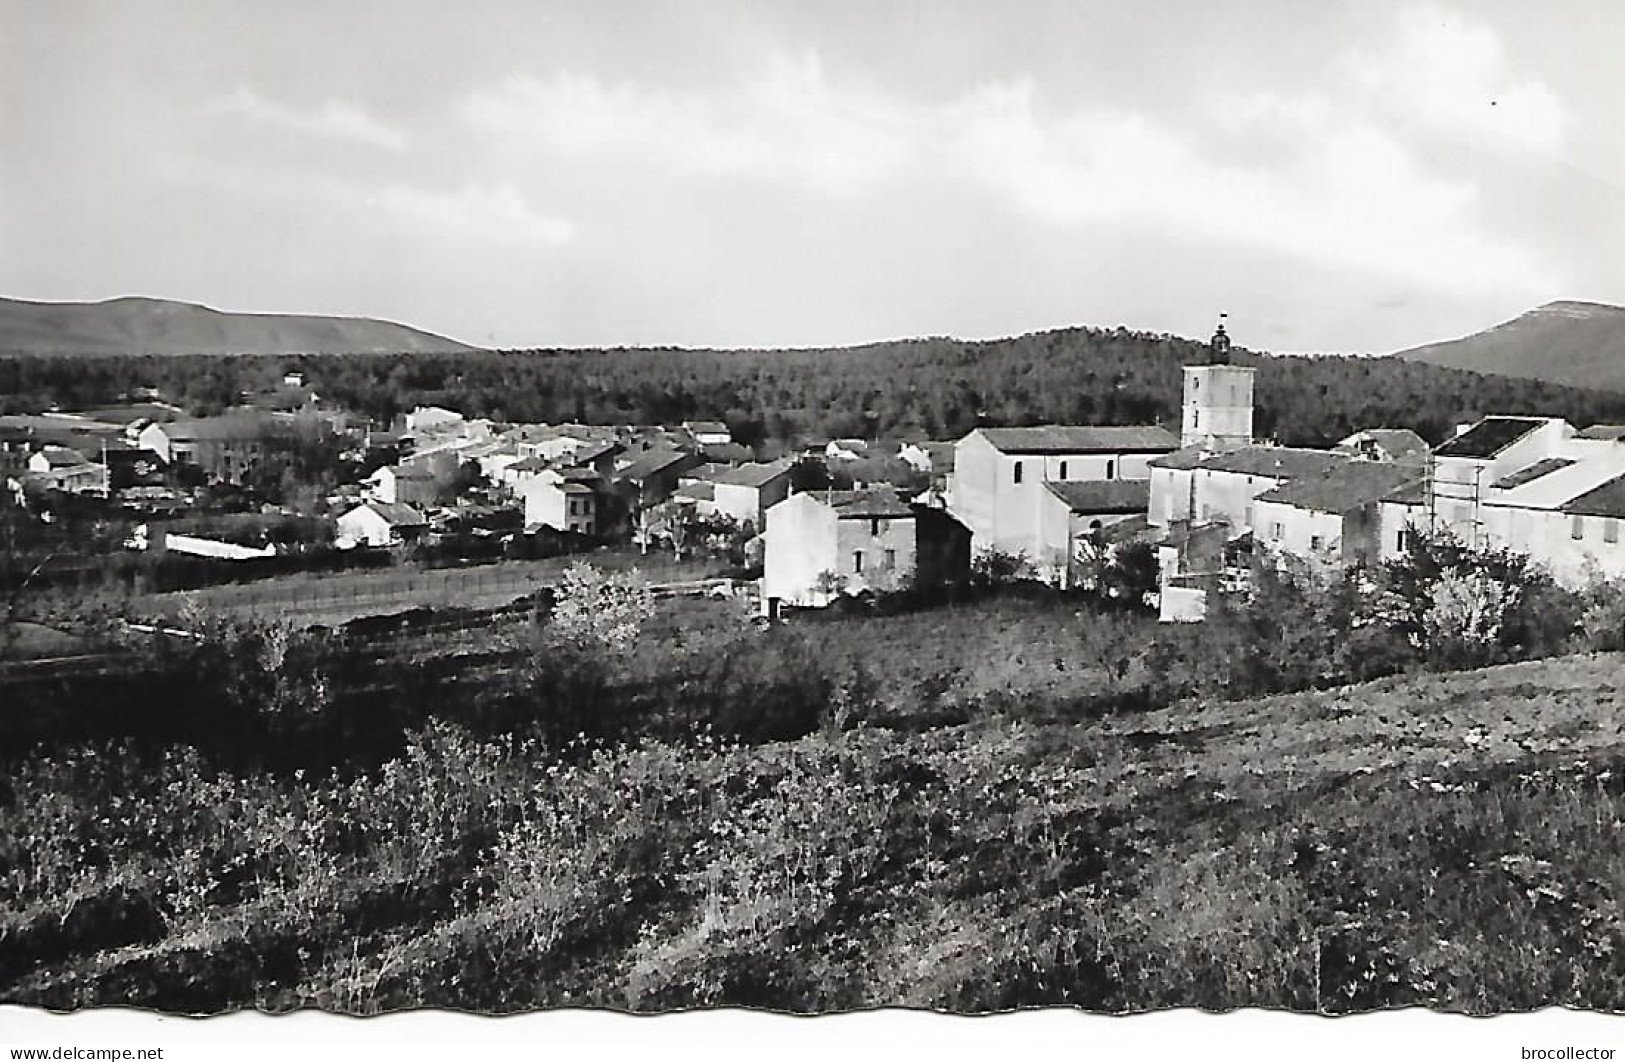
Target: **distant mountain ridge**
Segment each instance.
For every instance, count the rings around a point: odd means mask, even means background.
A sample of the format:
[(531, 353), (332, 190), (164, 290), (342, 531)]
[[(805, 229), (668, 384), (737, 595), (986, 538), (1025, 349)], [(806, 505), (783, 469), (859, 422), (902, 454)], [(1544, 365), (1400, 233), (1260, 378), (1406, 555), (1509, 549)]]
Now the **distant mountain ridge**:
[(1625, 391), (1625, 307), (1577, 300), (1553, 301), (1484, 331), (1455, 340), (1425, 345), (1399, 352), (1396, 357), (1445, 367), (1528, 378), (1587, 388)]
[(123, 297), (97, 302), (40, 302), (0, 298), (0, 353), (85, 354), (292, 354), (467, 351), (474, 349), (455, 340), (397, 323), (367, 318), (288, 314), (227, 312), (196, 304), (146, 297)]

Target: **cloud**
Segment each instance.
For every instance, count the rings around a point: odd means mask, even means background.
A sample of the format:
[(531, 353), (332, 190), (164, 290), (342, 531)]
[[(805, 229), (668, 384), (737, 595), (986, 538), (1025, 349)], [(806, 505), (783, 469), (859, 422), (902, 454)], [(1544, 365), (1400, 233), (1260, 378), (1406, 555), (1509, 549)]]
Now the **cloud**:
[[(986, 81), (944, 98), (919, 98), (830, 75), (814, 53), (771, 56), (757, 69), (709, 87), (676, 89), (574, 73), (515, 75), (466, 99), (460, 113), (468, 127), (523, 170), (613, 172), (638, 195), (637, 182), (757, 176), (779, 195), (791, 190), (895, 204), (900, 213), (928, 210), (925, 201), (962, 203), (967, 190), (1043, 224), (1067, 227), (1128, 223), (1264, 250), (1427, 287), (1483, 285), (1499, 290), (1541, 289), (1552, 281), (1537, 255), (1499, 235), (1483, 201), (1480, 173), (1451, 175), (1411, 142), (1393, 110), (1406, 100), (1406, 122), (1491, 130), (1517, 144), (1553, 144), (1565, 125), (1559, 101), (1544, 85), (1512, 78), (1495, 35), (1461, 21), (1431, 17), (1398, 23), (1390, 48), (1379, 57), (1353, 52), (1328, 60), (1334, 76), (1306, 93), (1220, 91), (1173, 115), (1112, 101), (1067, 105), (1028, 76)], [(923, 223), (955, 225), (954, 217), (936, 217)], [(947, 189), (947, 198), (913, 193)]]
[(545, 214), (533, 207), (522, 193), (511, 184), (488, 185), (473, 183), (453, 191), (442, 191), (401, 184), (390, 185), (373, 197), (373, 202), (415, 224), (426, 225), (481, 242), (493, 242), (526, 247), (550, 247), (567, 243), (574, 237), (575, 229), (569, 221)]
[[(1427, 286), (1468, 283), (1520, 287), (1539, 282), (1540, 268), (1523, 250), (1496, 241), (1480, 217), (1478, 191), (1470, 184), (1431, 174), (1393, 135), (1365, 121), (1326, 127), (1315, 104), (1302, 105), (1298, 120), (1318, 127), (1266, 160), (1249, 165), (1231, 161), (1198, 134), (1129, 110), (1095, 109), (1049, 118), (1040, 115), (1030, 82), (988, 87), (962, 107), (957, 145), (958, 164), (1030, 214), (1060, 224), (1112, 221), (1149, 224), (1175, 233), (1278, 251), (1307, 261), (1334, 264)], [(1240, 101), (1233, 110), (1281, 121), (1270, 101)]]
[(907, 133), (913, 108), (892, 98), (829, 82), (815, 53), (770, 57), (758, 76), (716, 92), (660, 90), (633, 83), (610, 83), (593, 76), (563, 72), (544, 79), (520, 74), (465, 101), (462, 117), (476, 130), (537, 151), (575, 157), (617, 158), (670, 173), (713, 176), (763, 172), (830, 194), (851, 194), (900, 168), (911, 149)]
[(350, 142), (398, 152), (405, 148), (408, 140), (403, 132), (380, 121), (359, 106), (330, 100), (311, 110), (300, 110), (265, 98), (242, 86), (238, 86), (230, 94), (215, 102), (208, 110), (212, 115), (244, 119), (264, 125), (320, 138)]
[(1508, 146), (1552, 152), (1560, 145), (1571, 119), (1556, 92), (1539, 80), (1518, 78), (1509, 68), (1504, 44), (1493, 29), (1440, 9), (1426, 8), (1403, 13), (1399, 22), (1396, 45), (1380, 55), (1358, 57), (1351, 65), (1358, 84), (1398, 118), (1413, 120), (1436, 132), (1473, 133), (1498, 139)]

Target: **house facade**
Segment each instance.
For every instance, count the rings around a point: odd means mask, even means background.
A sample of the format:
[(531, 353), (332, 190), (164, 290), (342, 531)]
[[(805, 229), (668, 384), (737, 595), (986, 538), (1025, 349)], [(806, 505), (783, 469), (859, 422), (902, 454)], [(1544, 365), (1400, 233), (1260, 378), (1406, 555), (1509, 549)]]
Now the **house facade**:
[(1075, 583), (1079, 568), (1091, 561), (1092, 544), (1103, 539), (1105, 529), (1130, 521), (1143, 523), (1149, 492), (1145, 479), (1086, 482), (1053, 482), (1046, 484), (1046, 496), (1040, 501), (1039, 526), (1042, 546), (1030, 559), (1044, 581), (1067, 587)]
[(764, 528), (767, 510), (789, 497), (792, 483), (791, 460), (774, 461), (754, 463), (733, 467), (703, 466), (692, 471), (675, 495), (693, 503), (696, 513), (703, 516), (718, 515), (760, 530)]
[(420, 464), (399, 464), (379, 468), (369, 479), (372, 495), (379, 501), (417, 506), (431, 506), (437, 503), (440, 493), (439, 479), (432, 469)]
[(288, 437), (288, 431), (268, 414), (244, 412), (211, 417), (149, 424), (138, 435), (138, 445), (157, 454), (172, 469), (191, 469), (211, 479), (239, 483)]
[(428, 521), (421, 513), (409, 505), (379, 501), (370, 501), (353, 508), (337, 519), (337, 537), (340, 542), (377, 547), (386, 547), (408, 543), (417, 539), (427, 530)]
[(823, 607), (844, 593), (900, 591), (920, 578), (942, 583), (969, 569), (970, 531), (944, 512), (918, 509), (902, 501), (893, 491), (880, 489), (868, 491), (798, 493), (767, 509), (762, 593), (765, 606), (772, 608), (774, 602), (799, 607)]
[(538, 477), (527, 481), (521, 491), (525, 509), (525, 526), (530, 527), (548, 527), (555, 530), (590, 535), (597, 530), (597, 497), (591, 487), (581, 482), (571, 481), (556, 475), (551, 477)]

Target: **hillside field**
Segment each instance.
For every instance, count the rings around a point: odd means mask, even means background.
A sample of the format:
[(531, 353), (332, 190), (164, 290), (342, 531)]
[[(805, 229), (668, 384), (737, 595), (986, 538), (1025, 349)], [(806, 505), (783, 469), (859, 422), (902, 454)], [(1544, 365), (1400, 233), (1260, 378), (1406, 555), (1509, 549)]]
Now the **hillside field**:
[(888, 1005), (980, 1010), (1059, 1002), (1103, 1010), (1260, 1006), (1339, 1012), (1412, 1004), (1478, 1013), (1561, 1004), (1619, 1010), (1625, 999), (1625, 656), (1604, 653), (1235, 703), (1194, 703), (1079, 722), (1025, 721), (982, 697), (966, 722), (914, 732), (858, 726), (755, 747), (708, 740), (544, 747), (431, 722), (381, 769), (338, 775), (225, 773), (191, 752), (90, 751), (28, 760), (9, 773), (0, 805), (0, 999), (56, 1007), (119, 1003), (188, 1012), (314, 1006), (364, 1013), (419, 1006), (506, 1010), (567, 1005), (652, 1010), (726, 1003), (805, 1011)]

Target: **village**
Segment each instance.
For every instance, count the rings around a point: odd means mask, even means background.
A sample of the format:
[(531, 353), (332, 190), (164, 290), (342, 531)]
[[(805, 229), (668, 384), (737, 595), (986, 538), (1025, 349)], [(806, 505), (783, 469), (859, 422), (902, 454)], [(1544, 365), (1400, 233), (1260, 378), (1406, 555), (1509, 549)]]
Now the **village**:
[[(300, 554), (387, 553), (403, 558), (434, 543), (487, 560), (526, 541), (531, 556), (604, 549), (715, 553), (733, 560), (731, 586), (762, 616), (912, 590), (953, 589), (979, 568), (1064, 589), (1089, 588), (1126, 546), (1154, 550), (1159, 574), (1147, 600), (1165, 621), (1200, 620), (1212, 590), (1240, 585), (1260, 558), (1325, 571), (1400, 557), (1416, 533), (1447, 533), (1472, 548), (1503, 548), (1527, 555), (1569, 586), (1625, 573), (1625, 426), (1593, 425), (1579, 430), (1558, 418), (1496, 415), (1465, 425), (1435, 447), (1409, 429), (1372, 425), (1322, 449), (1281, 446), (1254, 437), (1254, 376), (1270, 368), (1232, 363), (1230, 339), (1221, 323), (1200, 362), (1184, 365), (1180, 425), (978, 427), (959, 439), (811, 440), (796, 448), (739, 445), (721, 420), (666, 426), (495, 423), (436, 406), (419, 406), (385, 428), (329, 405), (300, 372), (212, 417), (196, 417), (150, 393), (115, 408), (0, 417), (10, 500), (48, 521), (62, 502), (120, 515), (130, 526), (125, 548), (198, 556), (229, 566)], [(300, 471), (326, 461), (325, 492), (300, 479)]]

